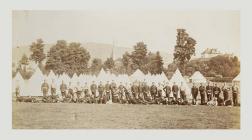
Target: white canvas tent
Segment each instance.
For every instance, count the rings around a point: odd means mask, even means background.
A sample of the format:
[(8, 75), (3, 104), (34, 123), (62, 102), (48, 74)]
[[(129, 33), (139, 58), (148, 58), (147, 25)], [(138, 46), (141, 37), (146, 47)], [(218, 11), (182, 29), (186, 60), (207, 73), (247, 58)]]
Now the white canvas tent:
[(196, 71), (190, 78), (191, 82), (196, 83), (206, 83), (207, 81), (207, 79), (198, 71)]
[(183, 77), (180, 71), (178, 70), (180, 69), (177, 69), (170, 80), (171, 83), (169, 84), (173, 84), (174, 82), (179, 86), (180, 86), (182, 81), (183, 84), (186, 88), (186, 95), (188, 99), (191, 99), (192, 98), (191, 94), (190, 89), (186, 81)]
[(47, 77), (48, 83), (51, 84), (52, 82), (53, 79), (56, 84), (58, 78), (51, 69), (50, 72)]
[(25, 85), (25, 83), (23, 78), (20, 73), (21, 72), (17, 72), (17, 73), (13, 79), (12, 80), (12, 91), (15, 92), (16, 87), (19, 87), (21, 93), (23, 93), (25, 89), (24, 90), (25, 86), (24, 83)]
[(138, 68), (130, 77), (131, 82), (138, 81), (143, 81), (145, 79), (145, 75), (142, 71), (141, 72)]
[(41, 88), (41, 84), (42, 84), (44, 80), (47, 80), (47, 77), (43, 75), (39, 67), (37, 65), (37, 68), (36, 68), (34, 73), (28, 81), (28, 83), (26, 83), (30, 86), (29, 87), (26, 92), (22, 93), (22, 96), (42, 96)]
[(240, 74), (239, 74), (231, 81), (234, 82), (240, 82)]

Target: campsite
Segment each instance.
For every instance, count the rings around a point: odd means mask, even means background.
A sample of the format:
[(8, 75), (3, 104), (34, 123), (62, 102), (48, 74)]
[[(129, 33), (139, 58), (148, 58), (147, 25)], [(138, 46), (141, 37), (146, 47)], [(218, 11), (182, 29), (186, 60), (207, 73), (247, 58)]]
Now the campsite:
[[(15, 128), (22, 129), (26, 128), (30, 129), (34, 128), (38, 129), (53, 128), (61, 128), (59, 129), (70, 128), (94, 128), (103, 129), (107, 128), (116, 129), (116, 128), (123, 129), (184, 129), (223, 129), (227, 128), (232, 129), (240, 129), (240, 107), (235, 107), (219, 106), (215, 107), (207, 106), (189, 106), (167, 105), (143, 105), (121, 104), (116, 103), (112, 104), (87, 104), (79, 103), (75, 104), (71, 103), (31, 103), (17, 102), (14, 93), (13, 95), (13, 115), (12, 119), (13, 123), (12, 127)], [(170, 83), (177, 82), (177, 83), (184, 82), (187, 86), (187, 93), (189, 93), (192, 85), (191, 83), (186, 82), (178, 69), (174, 73), (173, 77), (169, 80), (162, 74), (157, 76), (145, 75), (139, 69), (131, 76), (124, 75), (118, 76), (107, 73), (102, 69), (97, 77), (90, 77), (83, 75), (77, 76), (75, 73), (72, 78), (64, 74), (58, 77), (51, 71), (48, 76), (42, 74), (42, 73), (38, 67), (29, 81), (25, 81), (19, 73), (14, 77), (13, 83), (14, 87), (17, 81), (22, 85), (23, 89), (21, 87), (21, 95), (24, 96), (41, 97), (42, 95), (40, 88), (41, 83), (45, 78), (49, 81), (55, 80), (58, 81), (57, 85), (59, 86), (61, 80), (67, 80), (75, 83), (79, 80), (83, 85), (86, 80), (89, 84), (94, 80), (98, 81), (100, 80), (104, 82), (114, 79), (117, 82), (128, 82), (136, 80), (143, 80), (148, 79), (149, 84), (154, 81), (157, 82), (170, 81)], [(204, 76), (200, 72), (196, 72), (189, 78), (196, 83), (205, 83), (207, 82)], [(191, 99), (190, 93), (188, 94), (188, 98)], [(239, 80), (238, 77), (233, 80)], [(28, 93), (37, 93), (32, 95)], [(58, 94), (60, 94), (58, 89)]]

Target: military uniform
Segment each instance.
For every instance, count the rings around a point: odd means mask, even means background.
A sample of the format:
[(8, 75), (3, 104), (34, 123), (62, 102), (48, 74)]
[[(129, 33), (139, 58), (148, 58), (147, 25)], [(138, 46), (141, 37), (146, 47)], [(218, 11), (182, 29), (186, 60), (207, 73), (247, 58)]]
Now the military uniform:
[(179, 89), (178, 85), (173, 85), (172, 88), (173, 95), (175, 99), (176, 101), (178, 97), (178, 93)]
[(222, 89), (224, 100), (225, 101), (229, 99), (229, 95), (228, 90), (229, 90), (227, 86), (226, 85), (222, 87)]
[(207, 100), (208, 102), (212, 100), (212, 97), (213, 87), (209, 85), (206, 86)]
[(67, 85), (63, 83), (60, 85), (60, 88), (61, 94), (63, 98), (66, 97)]
[(42, 89), (43, 95), (44, 97), (48, 96), (48, 93), (49, 87), (48, 83), (44, 82), (41, 86), (41, 91)]
[(185, 94), (186, 90), (186, 87), (184, 85), (180, 87), (180, 96), (183, 102), (186, 101), (186, 92)]
[(109, 101), (111, 98), (110, 85), (109, 83), (106, 83), (105, 86), (106, 97), (106, 101)]
[(201, 99), (201, 103), (202, 105), (205, 104), (205, 87), (204, 86), (200, 86), (199, 89)]
[(115, 103), (119, 101), (117, 91), (117, 87), (115, 82), (112, 82), (111, 85), (111, 90), (112, 98), (112, 102), (113, 102)]
[(168, 85), (166, 85), (163, 89), (165, 93), (167, 98), (171, 97), (170, 96), (171, 91), (171, 87)]
[(155, 97), (157, 93), (157, 87), (154, 85), (153, 84), (150, 88), (150, 92), (153, 100), (154, 98), (155, 100)]
[(213, 87), (213, 89), (214, 97), (219, 98), (219, 94), (221, 93), (221, 89), (218, 87), (217, 86)]
[(191, 89), (191, 93), (193, 98), (192, 103), (193, 104), (195, 105), (197, 100), (198, 92), (198, 88), (195, 86), (194, 85)]
[(105, 87), (101, 84), (98, 85), (99, 99), (99, 103), (105, 103), (103, 99), (104, 95), (104, 91)]
[(56, 95), (56, 87), (55, 83), (52, 83), (51, 86), (51, 95), (54, 96)]
[(96, 97), (97, 87), (97, 85), (96, 84), (92, 84), (90, 88), (91, 90), (92, 96), (95, 97)]
[(148, 93), (149, 95), (150, 90), (149, 86), (146, 84), (144, 84), (142, 88), (144, 89), (142, 89), (144, 97), (145, 98), (147, 98)]
[(236, 86), (232, 86), (232, 94), (233, 104), (234, 106), (238, 105), (238, 96), (239, 88)]

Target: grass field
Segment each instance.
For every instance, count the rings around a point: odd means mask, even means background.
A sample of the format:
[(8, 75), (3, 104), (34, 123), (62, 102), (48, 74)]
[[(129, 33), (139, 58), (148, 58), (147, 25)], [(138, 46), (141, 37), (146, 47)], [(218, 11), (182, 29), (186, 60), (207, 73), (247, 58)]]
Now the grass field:
[(128, 129), (134, 128), (145, 129), (203, 129), (240, 129), (240, 107), (219, 107), (197, 106), (176, 106), (168, 105), (170, 106), (162, 105), (134, 105), (112, 104), (80, 104), (58, 103), (54, 104), (44, 103), (21, 103), (13, 102), (12, 125), (13, 128), (24, 129), (34, 129), (48, 128), (52, 129), (75, 128), (95, 128), (102, 129), (107, 128), (111, 129), (115, 128)]

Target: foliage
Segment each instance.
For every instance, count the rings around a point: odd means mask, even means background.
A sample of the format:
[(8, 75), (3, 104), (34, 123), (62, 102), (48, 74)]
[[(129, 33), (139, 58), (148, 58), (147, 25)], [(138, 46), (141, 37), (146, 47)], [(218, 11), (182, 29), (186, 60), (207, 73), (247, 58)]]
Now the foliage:
[(90, 55), (88, 51), (84, 48), (80, 46), (80, 43), (77, 43), (73, 42), (69, 44), (67, 44), (67, 42), (63, 40), (59, 40), (56, 45), (53, 46), (48, 53), (45, 68), (48, 70), (52, 70), (57, 74), (61, 74), (64, 72), (69, 73), (67, 74), (72, 75), (75, 73), (79, 74), (81, 73), (88, 72), (88, 62), (90, 58)]
[(105, 70), (110, 70), (110, 71), (114, 68), (115, 64), (115, 63), (112, 57), (108, 58), (107, 59), (104, 63), (103, 66)]
[(90, 69), (90, 73), (94, 75), (98, 75), (103, 65), (102, 62), (102, 60), (97, 58), (94, 58), (92, 61), (92, 63)]
[(39, 63), (43, 61), (46, 57), (46, 55), (44, 53), (44, 44), (42, 39), (37, 39), (37, 41), (32, 43), (31, 47), (30, 45), (30, 50), (32, 53), (30, 57), (30, 59), (36, 62), (37, 63)]
[(196, 42), (193, 38), (189, 37), (189, 36), (185, 29), (177, 29), (177, 41), (174, 52), (174, 62), (177, 64), (181, 71), (184, 71), (184, 67), (189, 60), (190, 60), (192, 55), (195, 54), (195, 48)]

